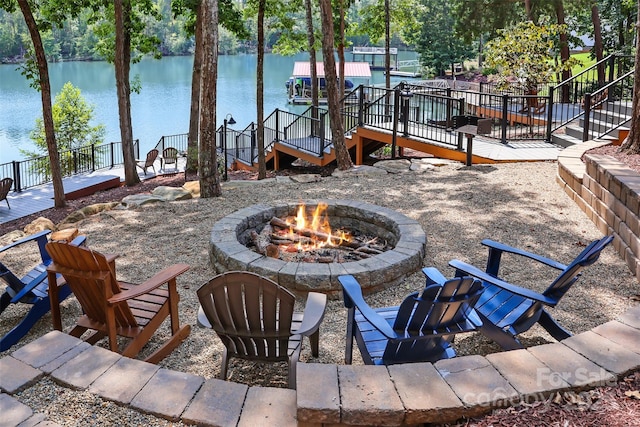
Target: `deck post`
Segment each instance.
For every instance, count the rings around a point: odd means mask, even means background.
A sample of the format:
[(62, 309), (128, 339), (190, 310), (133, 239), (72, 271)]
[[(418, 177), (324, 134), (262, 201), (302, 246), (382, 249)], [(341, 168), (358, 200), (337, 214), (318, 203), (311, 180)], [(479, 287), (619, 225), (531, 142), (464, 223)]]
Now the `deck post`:
[(13, 173), (14, 182), (13, 184), (15, 193), (16, 192), (21, 192), (22, 190), (21, 184), (20, 163), (19, 161), (12, 161)]
[(555, 86), (549, 86), (549, 93), (547, 103), (547, 112), (546, 135), (546, 142), (550, 143), (551, 139), (553, 115), (553, 103)]
[(502, 108), (501, 132), (502, 133), (501, 138), (501, 142), (504, 144), (508, 144), (507, 137), (508, 110), (509, 96), (508, 94), (504, 94), (502, 98), (503, 103)]
[(392, 146), (391, 159), (395, 159), (396, 157), (397, 131), (398, 127), (399, 116), (398, 111), (399, 99), (399, 89), (395, 88), (393, 92), (394, 95), (393, 110)]

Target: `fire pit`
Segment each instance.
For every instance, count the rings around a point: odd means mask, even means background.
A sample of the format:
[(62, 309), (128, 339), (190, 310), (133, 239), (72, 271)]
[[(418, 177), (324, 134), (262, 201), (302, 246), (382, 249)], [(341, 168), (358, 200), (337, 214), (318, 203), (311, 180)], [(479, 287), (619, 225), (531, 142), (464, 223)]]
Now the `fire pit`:
[[(339, 297), (340, 286), (337, 277), (346, 274), (355, 276), (365, 292), (396, 284), (405, 277), (421, 269), (426, 247), (426, 236), (420, 225), (415, 221), (393, 210), (357, 201), (343, 200), (303, 201), (303, 210), (310, 218), (312, 213), (324, 208), (322, 222), (329, 222), (332, 231), (300, 225), (300, 203), (289, 203), (272, 206), (260, 204), (245, 208), (223, 218), (213, 226), (210, 242), (210, 259), (213, 269), (219, 273), (232, 270), (251, 271), (270, 278), (296, 293), (305, 293), (309, 291), (324, 292), (333, 297)], [(313, 237), (318, 237), (322, 240), (330, 240), (329, 246), (319, 250), (299, 247)], [(355, 239), (350, 243), (344, 243), (344, 231)], [(296, 238), (288, 234), (296, 228), (302, 233), (295, 233)], [(293, 230), (282, 230), (288, 226)]]

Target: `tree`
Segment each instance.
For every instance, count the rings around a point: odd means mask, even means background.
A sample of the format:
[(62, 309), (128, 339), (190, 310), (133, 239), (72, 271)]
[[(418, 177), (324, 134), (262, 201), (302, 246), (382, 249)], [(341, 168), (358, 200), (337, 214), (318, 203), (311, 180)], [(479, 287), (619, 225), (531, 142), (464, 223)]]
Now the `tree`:
[(330, 120), (330, 124), (338, 169), (345, 170), (351, 168), (353, 164), (349, 155), (344, 137), (344, 129), (340, 112), (337, 75), (334, 54), (334, 42), (333, 20), (330, 0), (320, 0), (320, 10), (323, 36), (322, 39), (322, 49), (324, 62), (325, 78), (327, 90), (328, 112)]
[(201, 97), (199, 127), (199, 173), (200, 193), (202, 198), (218, 197), (221, 193), (220, 179), (217, 166), (216, 143), (216, 114), (218, 43), (218, 0), (202, 0), (202, 62)]
[(498, 81), (499, 87), (506, 88), (513, 85), (522, 89), (529, 94), (536, 93), (538, 85), (552, 81), (555, 74), (576, 64), (577, 60), (573, 59), (559, 63), (554, 63), (552, 54), (558, 50), (558, 35), (566, 30), (566, 26), (555, 24), (537, 25), (530, 21), (525, 21), (506, 29), (497, 31), (499, 36), (487, 43), (485, 50), (487, 64), (498, 69)]
[(52, 109), (51, 96), (51, 90), (48, 71), (48, 66), (39, 29), (34, 17), (30, 6), (27, 0), (18, 0), (18, 4), (24, 17), (27, 26), (32, 40), (37, 68), (37, 81), (39, 85), (43, 110), (43, 123), (47, 148), (50, 161), (51, 175), (54, 192), (54, 207), (65, 207), (65, 199), (57, 145), (55, 137)]
[(435, 75), (444, 75), (445, 70), (453, 67), (455, 63), (463, 61), (473, 57), (474, 52), (471, 44), (466, 42), (451, 30), (455, 24), (452, 6), (448, 3), (443, 3), (436, 0), (422, 0), (422, 8), (419, 13), (423, 23), (416, 41), (416, 49), (420, 54), (420, 60), (422, 65), (435, 71)]
[[(94, 115), (94, 106), (87, 103), (81, 94), (81, 90), (77, 88), (70, 82), (66, 82), (61, 91), (55, 98), (52, 108), (52, 115), (57, 146), (59, 151), (66, 151), (91, 145), (97, 145), (103, 142), (105, 127), (101, 124), (94, 126), (90, 125)], [(40, 152), (33, 152), (26, 150), (20, 150), (26, 157), (36, 157), (41, 155), (42, 151), (47, 152), (46, 134), (42, 118), (37, 118), (35, 127), (30, 136)], [(65, 166), (65, 162), (61, 162), (63, 174), (67, 174), (68, 170)]]
[(264, 52), (265, 48), (264, 43), (264, 21), (266, 4), (266, 0), (258, 0), (258, 8), (257, 21), (258, 25), (256, 77), (257, 75), (256, 90), (257, 116), (257, 138), (258, 160), (258, 180), (266, 179), (266, 166), (264, 136)]
[[(640, 154), (640, 70), (640, 66), (636, 66), (634, 72), (634, 85), (633, 90), (632, 113), (629, 135), (622, 145), (620, 150), (625, 151), (629, 154)], [(640, 46), (638, 43), (640, 43), (640, 2), (638, 2), (637, 9), (637, 17), (636, 46)], [(640, 49), (636, 49), (635, 58), (635, 64), (640, 64)]]

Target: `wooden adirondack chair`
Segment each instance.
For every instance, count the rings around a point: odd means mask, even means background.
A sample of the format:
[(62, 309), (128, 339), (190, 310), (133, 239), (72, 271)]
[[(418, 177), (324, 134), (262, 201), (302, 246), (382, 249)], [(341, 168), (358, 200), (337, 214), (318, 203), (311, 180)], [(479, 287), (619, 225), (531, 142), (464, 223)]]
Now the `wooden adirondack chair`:
[(9, 177), (7, 177), (1, 180), (0, 181), (0, 201), (4, 200), (7, 204), (7, 205), (10, 210), (10, 205), (7, 197), (13, 183), (13, 179)]
[[(555, 307), (570, 288), (578, 279), (583, 268), (592, 264), (598, 259), (602, 250), (614, 239), (611, 235), (589, 244), (570, 264), (566, 265), (544, 257), (490, 240), (483, 240), (482, 244), (489, 248), (486, 272), (459, 260), (452, 260), (449, 264), (456, 269), (456, 275), (470, 275), (482, 280), (485, 290), (476, 305), (476, 310), (484, 323), (481, 332), (507, 350), (524, 348), (516, 336), (528, 330), (537, 322), (557, 340), (568, 338), (572, 334), (559, 324), (544, 307)], [(542, 294), (511, 284), (500, 279), (498, 275), (502, 253), (512, 254), (525, 257), (561, 271), (559, 275)]]
[[(165, 319), (169, 316), (172, 335), (163, 345), (144, 360), (151, 363), (157, 363), (165, 357), (190, 334), (190, 325), (180, 327), (178, 313), (178, 296), (176, 281), (177, 276), (188, 270), (189, 266), (185, 264), (175, 264), (163, 270), (139, 285), (135, 285), (116, 280), (115, 255), (104, 255), (92, 250), (63, 243), (51, 242), (46, 245), (46, 249), (54, 262), (47, 268), (50, 280), (57, 274), (61, 274), (82, 307), (84, 313), (69, 334), (78, 338), (88, 330), (95, 331), (84, 340), (92, 344), (107, 336), (109, 341), (109, 348), (115, 352), (120, 352), (117, 340), (118, 336), (130, 339), (127, 345), (122, 349), (121, 354), (127, 357), (136, 357)], [(54, 287), (49, 287), (50, 294), (53, 324), (55, 329), (62, 330), (58, 299)]]
[(152, 149), (146, 154), (146, 160), (136, 159), (136, 165), (143, 170), (145, 177), (147, 174), (147, 170), (150, 166), (153, 170), (156, 174), (154, 163), (158, 156), (160, 152), (156, 149)]
[(165, 169), (168, 165), (172, 164), (175, 171), (177, 171), (178, 167), (177, 160), (178, 162), (178, 150), (173, 147), (168, 147), (163, 150), (161, 161), (161, 169)]
[[(0, 351), (5, 351), (15, 344), (30, 331), (37, 321), (49, 311), (50, 305), (48, 291), (49, 283), (46, 270), (47, 266), (51, 263), (51, 259), (45, 249), (45, 245), (48, 241), (49, 229), (41, 232), (28, 236), (4, 247), (0, 248), (1, 253), (34, 241), (38, 246), (41, 262), (19, 279), (7, 266), (0, 262), (0, 278), (8, 285), (0, 297), (0, 314), (11, 304), (25, 303), (32, 306), (24, 318), (0, 339)], [(68, 286), (64, 286), (64, 282), (58, 282), (58, 294), (61, 301), (65, 299), (71, 292)], [(83, 245), (87, 236), (79, 236), (72, 241), (72, 245)]]
[(470, 277), (447, 279), (435, 268), (422, 269), (427, 277), (426, 288), (421, 292), (415, 292), (407, 296), (400, 306), (371, 309), (363, 299), (360, 285), (352, 275), (338, 276), (343, 289), (344, 303), (348, 310), (345, 360), (345, 364), (351, 364), (352, 358), (353, 338), (355, 338), (365, 364), (387, 365), (400, 363), (428, 361), (433, 362), (441, 359), (454, 357), (456, 353), (451, 344), (456, 334), (474, 331), (482, 325), (473, 307), (483, 291), (481, 282)]
[(230, 271), (214, 277), (197, 291), (201, 306), (198, 313), (198, 324), (213, 329), (222, 341), (225, 347), (220, 375), (221, 379), (226, 380), (229, 359), (232, 357), (267, 362), (287, 361), (289, 368), (288, 376), (289, 388), (296, 389), (296, 365), (300, 354), (303, 335), (309, 337), (313, 357), (319, 357), (319, 327), (324, 315), (326, 300), (326, 294), (309, 292), (304, 313), (294, 313), (295, 297), (286, 289), (269, 279), (250, 272), (238, 271)]

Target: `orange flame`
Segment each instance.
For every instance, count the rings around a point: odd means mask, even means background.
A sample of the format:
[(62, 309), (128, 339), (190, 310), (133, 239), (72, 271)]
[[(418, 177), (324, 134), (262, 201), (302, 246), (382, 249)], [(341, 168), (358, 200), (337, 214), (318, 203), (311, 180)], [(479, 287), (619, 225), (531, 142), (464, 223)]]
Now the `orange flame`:
[[(310, 239), (311, 243), (306, 244), (300, 239), (296, 245), (297, 249), (301, 251), (315, 249), (327, 246), (336, 246), (345, 241), (350, 241), (350, 234), (343, 231), (338, 231), (335, 235), (331, 228), (327, 211), (328, 204), (319, 202), (311, 216), (311, 218), (307, 218), (305, 205), (301, 203), (298, 207), (297, 212), (292, 224), (290, 223), (289, 233), (293, 236), (295, 234), (295, 230), (300, 231), (307, 230), (312, 232)], [(314, 233), (326, 234), (326, 239), (319, 239)]]

